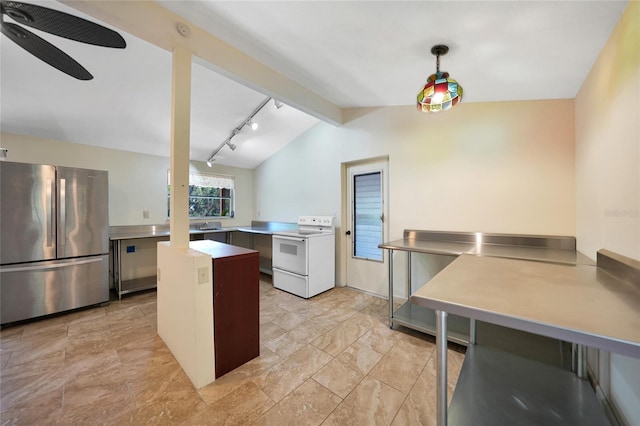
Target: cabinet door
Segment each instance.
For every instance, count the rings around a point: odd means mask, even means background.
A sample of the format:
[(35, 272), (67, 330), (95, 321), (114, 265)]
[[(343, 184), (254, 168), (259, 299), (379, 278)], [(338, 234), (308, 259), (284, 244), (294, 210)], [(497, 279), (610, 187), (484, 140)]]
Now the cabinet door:
[(217, 378), (254, 358), (259, 356), (259, 252), (249, 254), (213, 259), (214, 319), (215, 367)]

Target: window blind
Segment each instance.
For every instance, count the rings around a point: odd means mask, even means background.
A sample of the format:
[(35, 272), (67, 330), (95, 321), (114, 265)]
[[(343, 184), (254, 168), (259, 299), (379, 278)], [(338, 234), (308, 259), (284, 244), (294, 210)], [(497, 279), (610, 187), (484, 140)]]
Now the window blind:
[(383, 251), (377, 247), (382, 243), (382, 191), (381, 172), (354, 175), (354, 256), (379, 261), (383, 260)]

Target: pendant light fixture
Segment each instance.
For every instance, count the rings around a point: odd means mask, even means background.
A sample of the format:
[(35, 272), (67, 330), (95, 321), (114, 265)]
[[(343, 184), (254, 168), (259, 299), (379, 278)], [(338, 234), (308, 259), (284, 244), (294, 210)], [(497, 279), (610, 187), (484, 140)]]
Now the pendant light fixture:
[(450, 109), (462, 101), (463, 88), (453, 79), (449, 77), (449, 73), (445, 72), (440, 72), (440, 56), (446, 54), (449, 50), (448, 46), (444, 45), (436, 45), (431, 48), (431, 53), (436, 56), (436, 73), (429, 76), (426, 84), (420, 91), (417, 96), (417, 110), (424, 112), (431, 112), (444, 111)]

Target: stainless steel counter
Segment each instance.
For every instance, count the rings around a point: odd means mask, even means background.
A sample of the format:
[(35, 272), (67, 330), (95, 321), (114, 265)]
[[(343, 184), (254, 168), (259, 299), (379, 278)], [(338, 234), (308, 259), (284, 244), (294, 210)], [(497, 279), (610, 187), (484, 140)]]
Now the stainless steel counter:
[(474, 254), (472, 255), (532, 260), (557, 263), (595, 265), (593, 261), (575, 249), (575, 238), (563, 236), (547, 236), (477, 233), (430, 231), (405, 230), (403, 239), (382, 243), (379, 248), (419, 253), (449, 255)]
[(478, 256), (463, 254), (416, 292), (411, 298), (411, 303), (436, 310), (437, 320), (437, 405), (439, 425), (447, 425), (446, 347), (447, 337), (447, 317), (450, 313), (614, 352), (640, 359), (640, 284), (637, 279), (640, 275), (640, 262), (621, 259), (602, 251), (598, 255), (598, 266), (581, 264), (571, 265)]
[[(456, 232), (413, 230), (404, 230), (403, 239), (383, 243), (378, 247), (389, 250), (389, 258), (393, 259), (393, 251), (407, 252), (407, 295), (410, 296), (413, 287), (411, 281), (412, 253), (452, 256), (470, 255), (484, 257), (492, 257), (527, 260), (573, 265), (596, 265), (591, 259), (576, 251), (575, 237), (565, 236), (526, 235), (470, 232)], [(389, 297), (390, 301), (389, 320), (390, 328), (397, 324), (430, 334), (436, 335), (436, 319), (433, 310), (422, 306), (412, 304), (408, 301), (395, 310), (393, 302), (394, 295), (393, 262), (389, 262)], [(475, 321), (471, 321), (466, 317), (453, 314), (449, 319), (449, 341), (464, 345), (475, 340)]]
[[(128, 240), (152, 239), (167, 240), (170, 236), (170, 227), (167, 223), (158, 225), (148, 225), (114, 226), (110, 227), (110, 238), (112, 249), (112, 257), (111, 261), (114, 283), (119, 297), (127, 293), (149, 289), (156, 287), (156, 275), (136, 278), (123, 282), (121, 275), (122, 267), (122, 243)], [(271, 235), (275, 232), (297, 230), (298, 225), (294, 223), (282, 222), (252, 221), (251, 226), (221, 227), (220, 222), (194, 223), (189, 230), (191, 240), (198, 239), (210, 239), (220, 242), (232, 243), (230, 235), (237, 232), (252, 235)], [(271, 270), (270, 259), (260, 257), (260, 271), (267, 272)]]
[(478, 256), (463, 254), (411, 296), (411, 302), (418, 305), (492, 323), (635, 357), (640, 358), (640, 289), (620, 281), (608, 273), (593, 265), (572, 265)]
[(234, 229), (235, 231), (251, 233), (256, 234), (262, 234), (271, 235), (277, 232), (297, 231), (298, 226), (296, 223), (278, 222), (252, 221), (251, 227), (241, 226)]
[[(113, 241), (117, 240), (134, 239), (147, 238), (170, 237), (170, 232), (169, 225), (134, 225), (132, 226), (114, 226), (110, 227), (109, 238)], [(230, 228), (222, 228), (208, 229), (190, 228), (189, 233), (192, 235), (196, 235), (212, 233), (220, 233), (229, 232), (237, 229), (232, 227)]]
[[(297, 224), (282, 222), (272, 222), (252, 221), (252, 225), (247, 226), (225, 227), (221, 227), (202, 229), (195, 225), (189, 229), (189, 234), (194, 235), (216, 233), (234, 232), (234, 231), (258, 234), (270, 235), (279, 231), (289, 231), (297, 229)], [(134, 225), (130, 226), (114, 226), (110, 227), (110, 240), (117, 240), (147, 238), (166, 237), (170, 236), (170, 229), (169, 225)]]

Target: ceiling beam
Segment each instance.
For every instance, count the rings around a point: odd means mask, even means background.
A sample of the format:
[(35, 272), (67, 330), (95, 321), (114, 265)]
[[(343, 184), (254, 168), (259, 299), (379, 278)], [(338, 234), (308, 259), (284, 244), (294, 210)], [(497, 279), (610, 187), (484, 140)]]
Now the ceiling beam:
[[(87, 14), (105, 23), (171, 52), (178, 46), (189, 49), (193, 55), (203, 59), (200, 63), (212, 70), (252, 89), (279, 100), (316, 118), (335, 125), (343, 124), (342, 109), (331, 102), (244, 53), (153, 1), (123, 1), (63, 0), (61, 3)], [(178, 22), (187, 24), (191, 32), (189, 37), (182, 36), (177, 29)]]

